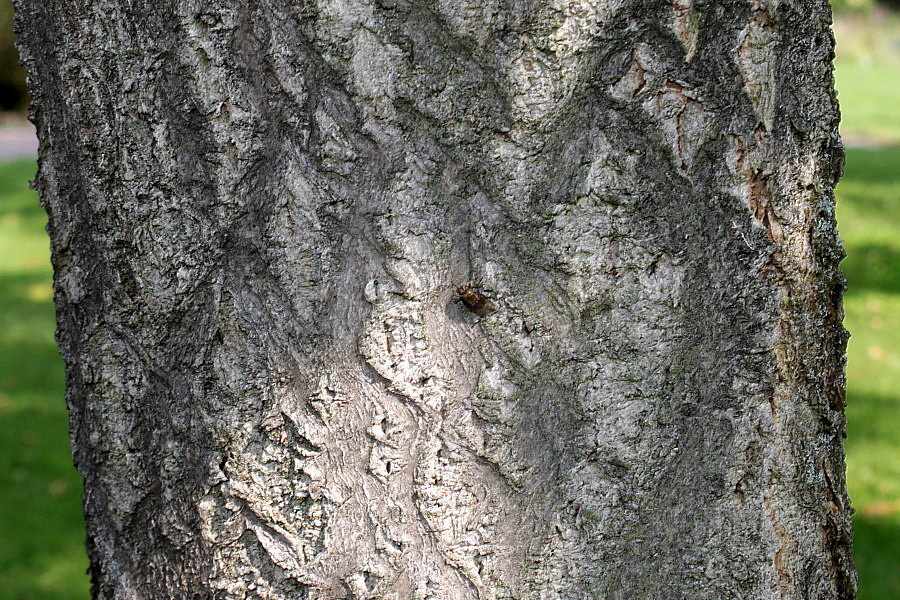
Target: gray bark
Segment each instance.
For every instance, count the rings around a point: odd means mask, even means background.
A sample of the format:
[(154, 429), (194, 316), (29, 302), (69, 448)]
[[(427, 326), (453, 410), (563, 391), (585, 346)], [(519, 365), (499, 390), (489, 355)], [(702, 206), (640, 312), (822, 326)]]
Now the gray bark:
[(61, 353), (66, 360), (73, 458), (85, 481), (87, 536), (95, 598), (524, 599), (850, 599), (856, 594), (844, 469), (842, 279), (832, 191), (843, 162), (831, 68), (830, 14), (825, 0), (545, 0), (258, 0), (15, 0), (21, 51), (29, 72), (41, 148), (37, 187), (50, 218)]

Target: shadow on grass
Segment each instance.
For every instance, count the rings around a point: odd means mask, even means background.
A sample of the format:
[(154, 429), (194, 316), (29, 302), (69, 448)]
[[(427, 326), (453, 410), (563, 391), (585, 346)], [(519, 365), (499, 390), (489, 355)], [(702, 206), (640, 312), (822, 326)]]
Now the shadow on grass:
[[(883, 148), (851, 148), (847, 150), (845, 172), (837, 191), (841, 233), (848, 238), (844, 246), (848, 257), (840, 264), (848, 281), (848, 296), (871, 291), (891, 294), (900, 292), (900, 245), (892, 245), (889, 233), (895, 227), (900, 227), (900, 145)], [(871, 236), (876, 228), (882, 233), (876, 239)]]
[(837, 206), (841, 236), (853, 243), (865, 243), (872, 234), (885, 234), (900, 227), (900, 146), (865, 149), (851, 149), (847, 151), (844, 175), (836, 190)]
[(886, 146), (888, 147), (864, 148), (847, 148), (844, 174), (841, 183), (887, 184), (900, 184), (900, 146)]
[(854, 531), (854, 557), (859, 577), (859, 591), (858, 600), (887, 600), (900, 598), (900, 563), (896, 552), (891, 549), (900, 548), (900, 525), (897, 514), (892, 517), (870, 517), (858, 513), (853, 517)]
[[(855, 446), (859, 444), (879, 443), (888, 446), (897, 446), (897, 429), (900, 424), (900, 414), (898, 410), (900, 403), (896, 395), (885, 395), (873, 393), (857, 393), (851, 388), (847, 395), (847, 407), (846, 411), (848, 418), (847, 433), (848, 437), (845, 446), (850, 450), (855, 450)], [(900, 545), (896, 548), (900, 552)]]
[(893, 293), (900, 294), (900, 251), (892, 247), (879, 244), (847, 244), (845, 249), (848, 256), (841, 265), (848, 283), (847, 295), (853, 295), (872, 291), (884, 293)]

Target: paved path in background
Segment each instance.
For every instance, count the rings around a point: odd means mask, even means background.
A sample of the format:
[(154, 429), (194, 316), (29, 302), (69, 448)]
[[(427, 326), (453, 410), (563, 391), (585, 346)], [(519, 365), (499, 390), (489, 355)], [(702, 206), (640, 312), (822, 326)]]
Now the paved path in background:
[(10, 160), (20, 158), (31, 158), (36, 159), (38, 151), (38, 143), (34, 128), (31, 124), (25, 125), (8, 125), (0, 126), (0, 161)]

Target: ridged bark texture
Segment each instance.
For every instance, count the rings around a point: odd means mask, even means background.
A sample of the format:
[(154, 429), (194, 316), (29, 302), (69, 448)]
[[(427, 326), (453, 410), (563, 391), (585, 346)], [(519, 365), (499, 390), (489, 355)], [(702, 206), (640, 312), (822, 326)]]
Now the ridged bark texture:
[(29, 69), (41, 146), (37, 187), (50, 218), (61, 353), (66, 361), (73, 453), (86, 485), (84, 501), (96, 599), (212, 598), (449, 600), (556, 599), (850, 599), (856, 595), (844, 470), (842, 279), (832, 191), (843, 164), (831, 70), (833, 43), (826, 0), (152, 0), (15, 0), (22, 55)]

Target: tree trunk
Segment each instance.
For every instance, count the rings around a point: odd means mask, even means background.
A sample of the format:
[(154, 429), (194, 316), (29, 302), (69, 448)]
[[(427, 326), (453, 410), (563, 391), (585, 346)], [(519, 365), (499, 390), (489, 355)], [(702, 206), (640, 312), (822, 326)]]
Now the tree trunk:
[(856, 594), (844, 469), (842, 281), (832, 190), (843, 164), (831, 67), (833, 44), (826, 0), (676, 1), (652, 0), (436, 0), (221, 0), (15, 0), (22, 55), (29, 70), (41, 147), (37, 187), (50, 218), (61, 353), (66, 361), (73, 453), (86, 485), (84, 500), (95, 598), (434, 599), (850, 599)]

